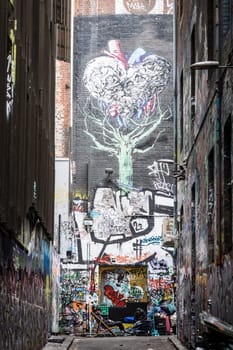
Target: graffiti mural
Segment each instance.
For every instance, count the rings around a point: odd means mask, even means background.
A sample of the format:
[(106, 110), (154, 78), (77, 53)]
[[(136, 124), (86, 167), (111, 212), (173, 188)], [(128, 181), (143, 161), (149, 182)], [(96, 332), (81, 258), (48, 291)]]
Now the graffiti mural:
[[(47, 249), (43, 254), (40, 246), (35, 247), (34, 253), (34, 257), (17, 241), (8, 237), (0, 225), (0, 323), (5, 325), (1, 328), (0, 349), (41, 349), (46, 342), (49, 325), (50, 300), (48, 300), (49, 277), (46, 274), (46, 269), (49, 263)], [(40, 239), (46, 247), (48, 243), (41, 235)]]
[(9, 12), (9, 16), (8, 20), (11, 25), (11, 28), (9, 28), (8, 35), (8, 39), (7, 46), (8, 44), (7, 66), (6, 87), (6, 113), (7, 119), (9, 119), (13, 110), (14, 92), (14, 88), (16, 80), (16, 50), (15, 35), (17, 26), (17, 22), (14, 17), (14, 1), (10, 1), (9, 3), (8, 1)]
[[(119, 182), (122, 187), (133, 186), (133, 154), (140, 153), (145, 153), (153, 148), (161, 132), (156, 133), (153, 142), (147, 147), (143, 149), (140, 146), (142, 141), (149, 138), (152, 133), (159, 127), (163, 118), (168, 117), (169, 110), (162, 111), (160, 105), (160, 95), (164, 90), (168, 83), (171, 67), (168, 61), (164, 58), (146, 51), (142, 48), (135, 49), (132, 53), (124, 54), (121, 50), (119, 40), (111, 40), (108, 44), (109, 51), (105, 50), (105, 56), (100, 56), (88, 62), (83, 79), (85, 85), (90, 94), (90, 99), (88, 99), (84, 110), (85, 114), (85, 119), (86, 133), (90, 136), (95, 148), (117, 158), (119, 166)], [(90, 124), (95, 126), (95, 133), (91, 133)]]
[[(81, 16), (74, 19), (74, 77), (73, 160), (75, 172), (73, 186), (73, 209), (72, 216), (75, 229), (70, 231), (72, 236), (72, 258), (75, 263), (72, 268), (88, 275), (85, 287), (87, 305), (106, 304), (110, 307), (120, 307), (131, 302), (159, 302), (164, 298), (174, 298), (173, 285), (174, 263), (172, 252), (166, 250), (165, 243), (172, 241), (173, 199), (174, 195), (173, 170), (172, 69), (172, 15), (172, 2), (167, 0), (145, 1), (120, 1), (115, 2), (115, 11), (113, 15), (85, 17)], [(146, 268), (146, 281), (143, 286), (125, 271), (126, 267)], [(76, 287), (71, 280), (67, 283), (71, 286), (72, 294), (77, 301), (75, 288), (80, 287), (80, 275)], [(92, 226), (84, 226), (84, 220), (88, 214)], [(102, 276), (99, 280), (95, 276)]]
[(172, 181), (171, 180), (172, 172), (170, 168), (170, 164), (174, 164), (172, 160), (159, 159), (158, 161), (154, 161), (152, 165), (148, 166), (149, 171), (148, 175), (153, 177), (153, 183), (156, 193), (170, 197), (174, 198), (174, 185)]
[[(94, 223), (94, 234), (93, 239), (105, 242), (111, 239), (118, 242), (132, 239), (134, 237), (148, 233), (153, 228), (153, 217), (149, 216), (151, 215), (154, 207), (153, 202), (153, 196), (151, 192), (152, 191), (138, 192), (131, 191), (127, 196), (121, 196), (121, 191), (114, 191), (110, 188), (98, 188), (95, 193), (93, 204), (92, 216), (95, 218)], [(136, 196), (138, 200), (136, 204), (135, 203)]]
[(109, 306), (115, 306), (122, 307), (126, 306), (127, 302), (147, 302), (147, 267), (145, 266), (136, 267), (130, 266), (105, 266), (101, 266), (99, 270), (100, 288), (100, 300), (101, 304), (105, 304)]
[(155, 217), (155, 208), (157, 213), (166, 213), (166, 215), (172, 214), (173, 200), (173, 196), (171, 196), (172, 186), (173, 185), (160, 187), (159, 193), (163, 192), (163, 196), (159, 196), (156, 192), (147, 190), (143, 191), (131, 191), (129, 194), (121, 196), (121, 191), (115, 191), (110, 188), (98, 188), (95, 192), (91, 214), (94, 219), (93, 234), (92, 241), (101, 242), (121, 242), (129, 240), (136, 237), (148, 234), (153, 230)]

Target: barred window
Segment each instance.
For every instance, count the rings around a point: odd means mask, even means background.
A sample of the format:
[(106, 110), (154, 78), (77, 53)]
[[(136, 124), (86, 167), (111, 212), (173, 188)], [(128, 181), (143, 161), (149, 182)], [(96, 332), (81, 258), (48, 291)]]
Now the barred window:
[(69, 0), (56, 0), (54, 3), (54, 20), (56, 24), (57, 31), (56, 35), (57, 39), (57, 59), (62, 60), (69, 62), (70, 60), (70, 34), (71, 36), (70, 30), (71, 22), (70, 24), (71, 18), (71, 1)]
[(230, 28), (232, 20), (231, 15), (231, 1), (229, 0), (222, 0), (221, 9), (221, 22), (222, 34), (224, 35), (228, 34), (227, 33)]

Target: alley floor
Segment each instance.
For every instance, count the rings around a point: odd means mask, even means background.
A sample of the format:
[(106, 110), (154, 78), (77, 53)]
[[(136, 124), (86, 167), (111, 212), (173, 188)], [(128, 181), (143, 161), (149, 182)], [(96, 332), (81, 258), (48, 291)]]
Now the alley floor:
[(159, 337), (152, 336), (148, 337), (142, 336), (139, 337), (135, 336), (124, 336), (120, 337), (111, 337), (79, 338), (75, 338), (69, 350), (101, 350), (105, 349), (112, 350), (120, 349), (125, 350), (172, 350), (176, 349), (183, 350), (186, 349), (179, 344), (177, 344), (171, 337), (165, 336), (157, 336)]

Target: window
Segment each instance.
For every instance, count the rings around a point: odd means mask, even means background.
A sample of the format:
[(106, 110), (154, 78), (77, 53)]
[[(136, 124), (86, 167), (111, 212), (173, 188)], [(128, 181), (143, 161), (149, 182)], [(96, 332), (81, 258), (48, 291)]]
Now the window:
[(64, 25), (69, 25), (69, 13), (68, 13), (70, 5), (69, 6), (69, 1), (65, 0), (55, 0), (54, 5), (54, 14), (55, 22)]
[(222, 0), (221, 4), (221, 8), (220, 12), (221, 16), (220, 18), (221, 22), (221, 31), (223, 35), (226, 35), (229, 30), (231, 26), (232, 19), (231, 18), (231, 0)]
[(208, 18), (207, 27), (207, 32), (208, 50), (208, 60), (213, 60), (214, 58), (214, 49), (215, 33), (214, 28), (215, 30), (215, 1), (211, 0), (208, 0), (207, 3), (207, 14)]
[(70, 0), (56, 0), (54, 3), (54, 17), (56, 25), (57, 31), (57, 59), (62, 60), (69, 62), (70, 60), (70, 28), (71, 22), (70, 24), (71, 18), (71, 4)]
[(223, 202), (224, 208), (223, 212), (224, 222), (224, 252), (225, 254), (229, 253), (232, 249), (232, 179), (232, 154), (231, 150), (232, 146), (232, 126), (231, 115), (227, 120), (224, 127), (224, 162), (223, 160), (224, 168), (224, 198)]

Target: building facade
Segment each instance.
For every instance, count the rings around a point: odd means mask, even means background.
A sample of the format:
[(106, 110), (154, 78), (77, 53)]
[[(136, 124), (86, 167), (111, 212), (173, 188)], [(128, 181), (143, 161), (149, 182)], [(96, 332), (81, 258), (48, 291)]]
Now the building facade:
[[(173, 198), (174, 194), (173, 163), (173, 65), (173, 1), (162, 0), (156, 1), (135, 0), (131, 1), (88, 1), (76, 0), (74, 4), (73, 49), (73, 114), (71, 153), (72, 165), (72, 194), (73, 198), (71, 231), (69, 249), (62, 253), (61, 289), (64, 302), (69, 304), (69, 295), (85, 309), (85, 300), (91, 305), (97, 302), (103, 303), (110, 307), (116, 307), (119, 300), (108, 298), (103, 294), (106, 287), (112, 290), (115, 295), (121, 294), (124, 287), (124, 298), (132, 301), (158, 304), (163, 298), (174, 299), (173, 276), (174, 269), (172, 251), (172, 247), (163, 246), (163, 237), (168, 243), (173, 223)], [(122, 276), (128, 276), (129, 266), (146, 266), (147, 291), (138, 281), (138, 288), (133, 288), (134, 278), (131, 276), (131, 284), (121, 280)], [(120, 280), (118, 284), (113, 281), (107, 287), (98, 278), (98, 268), (107, 265), (109, 268), (106, 274)], [(90, 216), (92, 227), (85, 225), (86, 213)]]
[(60, 257), (69, 249), (70, 213), (71, 206), (70, 203), (70, 141), (71, 119), (71, 93), (72, 89), (71, 80), (71, 50), (72, 34), (71, 30), (73, 1), (69, 0), (57, 0), (53, 2), (54, 14), (54, 18), (56, 25), (56, 30), (57, 48), (55, 65), (56, 67), (55, 98), (55, 192), (54, 215), (54, 243), (52, 269), (52, 333), (59, 333), (59, 311), (60, 289)]
[(55, 83), (55, 52), (56, 40), (52, 1), (5, 0), (0, 3), (0, 39), (1, 43), (0, 58), (0, 135), (0, 150), (2, 164), (0, 170), (0, 317), (1, 328), (0, 349), (23, 349), (33, 350), (42, 348), (46, 341), (50, 326), (51, 304), (51, 260), (50, 249), (53, 236), (54, 184), (54, 125), (55, 103), (54, 91)]
[(212, 326), (218, 328), (222, 321), (232, 325), (233, 321), (233, 298), (232, 271), (233, 265), (232, 234), (232, 173), (233, 169), (232, 156), (232, 105), (233, 69), (226, 66), (233, 65), (233, 50), (232, 43), (233, 29), (232, 22), (233, 6), (232, 1), (190, 1), (188, 7), (185, 1), (175, 1), (175, 36), (176, 80), (175, 85), (176, 107), (176, 133), (175, 137), (177, 166), (175, 174), (177, 181), (176, 206), (176, 225), (178, 240), (178, 260), (177, 264), (178, 278), (177, 304), (178, 312), (178, 336), (189, 348), (194, 348), (203, 335), (208, 330), (207, 321), (213, 322)]

